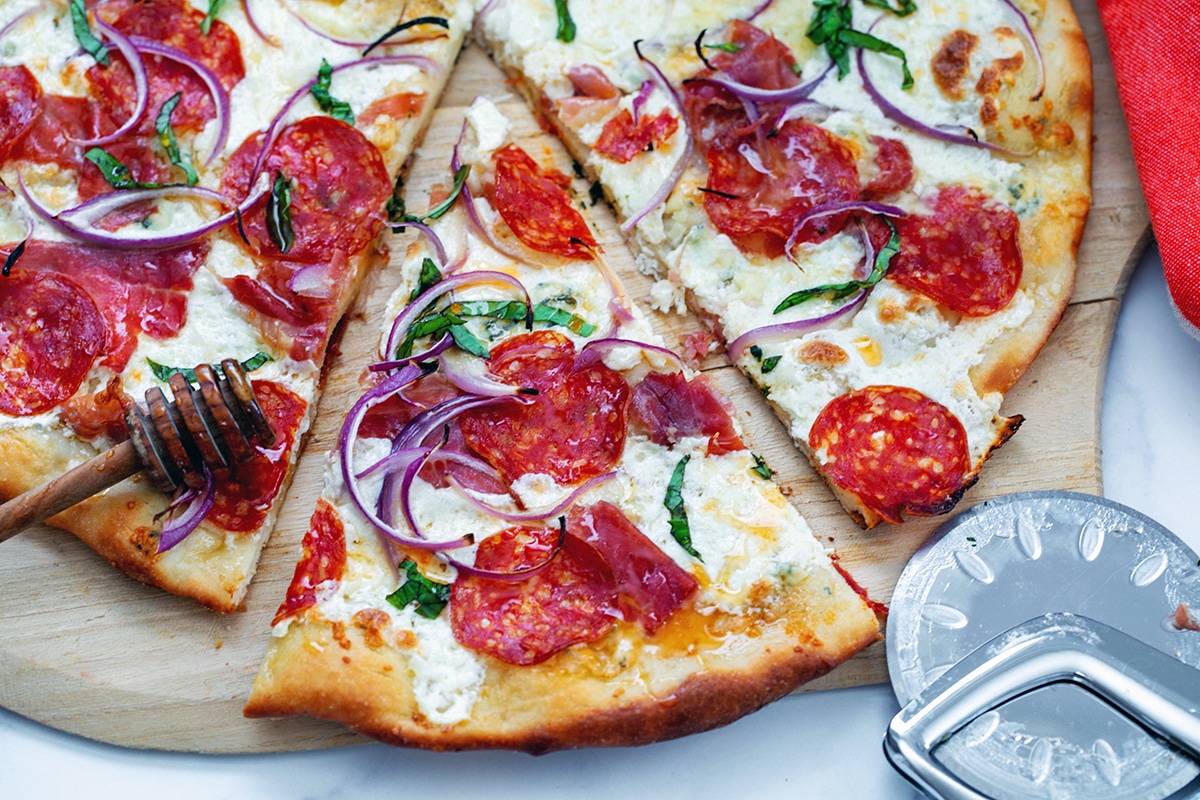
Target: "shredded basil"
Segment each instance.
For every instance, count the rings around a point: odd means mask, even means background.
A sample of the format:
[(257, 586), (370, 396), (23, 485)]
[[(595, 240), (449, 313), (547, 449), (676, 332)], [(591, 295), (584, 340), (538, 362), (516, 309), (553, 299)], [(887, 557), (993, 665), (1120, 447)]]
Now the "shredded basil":
[(798, 291), (785, 298), (775, 309), (773, 313), (777, 314), (819, 296), (826, 295), (833, 301), (842, 300), (860, 290), (870, 288), (880, 281), (886, 274), (891, 258), (899, 252), (900, 236), (894, 224), (886, 217), (881, 217), (891, 230), (889, 241), (877, 252), (871, 274), (863, 280), (855, 280), (840, 284), (831, 284)]
[(762, 349), (757, 345), (753, 345), (749, 348), (750, 354), (760, 363), (760, 370), (762, 374), (767, 374), (774, 370), (782, 358), (780, 355), (772, 356), (764, 359)]
[(449, 211), (460, 196), (466, 180), (470, 173), (470, 165), (462, 165), (455, 173), (451, 193), (446, 199), (425, 214), (419, 216), (406, 214), (404, 200), (397, 196), (399, 184), (386, 209), (389, 221), (393, 224), (392, 232), (399, 233), (404, 231), (404, 223), (408, 222), (425, 223), (431, 220), (438, 220)]
[(682, 495), (682, 488), (686, 468), (691, 456), (686, 454), (678, 463), (667, 486), (664, 503), (670, 514), (669, 523), (673, 538), (681, 545), (686, 552), (698, 560), (703, 561), (702, 557), (694, 548), (691, 539), (690, 529)]
[(268, 198), (266, 210), (266, 221), (269, 235), (272, 241), (282, 253), (287, 253), (294, 244), (294, 233), (291, 216), (290, 182), (281, 171), (277, 171), (271, 192)]
[(313, 96), (319, 108), (325, 113), (352, 126), (355, 118), (349, 103), (333, 98), (330, 93), (330, 89), (332, 77), (332, 67), (323, 57), (316, 81), (310, 88), (310, 92)]
[[(910, 89), (913, 84), (913, 78), (908, 68), (906, 56), (901, 49), (867, 33), (854, 30), (852, 26), (852, 11), (848, 0), (813, 0), (816, 12), (806, 32), (809, 39), (819, 46), (824, 46), (831, 60), (837, 65), (839, 78), (844, 78), (850, 71), (850, 48), (855, 47), (885, 54), (900, 59), (903, 73), (902, 89)], [(900, 9), (906, 9), (911, 0), (899, 0)], [(879, 0), (875, 5), (893, 10), (884, 0)], [(911, 11), (895, 11), (902, 16)]]
[(83, 50), (93, 56), (97, 62), (104, 66), (109, 66), (110, 60), (107, 47), (92, 33), (88, 19), (85, 0), (71, 0), (70, 4), (74, 33)]
[(18, 260), (24, 253), (26, 248), (27, 240), (23, 240), (13, 248), (6, 258), (2, 269), (0, 269), (0, 276), (9, 277), (11, 270)]
[(761, 456), (751, 453), (755, 466), (750, 470), (765, 480), (769, 480), (774, 475), (774, 470), (769, 467), (766, 462)]
[(182, 159), (175, 134), (171, 125), (171, 116), (181, 100), (182, 92), (177, 92), (161, 106), (155, 125), (159, 140), (166, 151), (171, 163), (183, 170), (186, 176), (187, 186), (195, 186), (198, 181), (198, 175), (193, 166)]
[[(485, 358), (490, 357), (486, 347), (465, 328), (466, 318), (481, 317), (499, 320), (516, 321), (525, 320), (529, 328), (534, 321), (564, 327), (583, 337), (591, 336), (596, 330), (594, 325), (575, 315), (555, 307), (544, 301), (534, 306), (531, 312), (523, 301), (472, 300), (455, 302), (440, 311), (426, 314), (417, 320), (410, 328), (404, 340), (398, 348), (396, 358), (405, 358), (411, 355), (413, 344), (417, 339), (449, 332), (460, 348)], [(433, 262), (426, 258), (429, 265)]]
[[(406, 211), (405, 202), (403, 196), (403, 172), (397, 178), (393, 188), (393, 191), (385, 206), (385, 213), (389, 222), (393, 224), (398, 224), (402, 222), (406, 215)], [(401, 232), (403, 228), (397, 228), (393, 232)]]
[(203, 34), (207, 36), (210, 32), (211, 26), (216, 17), (224, 4), (225, 0), (209, 0), (208, 11), (200, 25)]
[[(168, 366), (161, 364), (150, 359), (146, 359), (152, 372), (157, 379), (165, 383), (172, 375), (177, 373), (181, 374), (191, 383), (198, 383), (194, 369)], [(240, 362), (242, 367), (247, 371), (253, 371), (266, 363), (275, 360), (265, 352), (259, 351), (250, 358)], [(220, 366), (216, 365), (213, 370), (219, 375), (224, 374)]]
[(576, 26), (573, 20), (568, 7), (568, 0), (555, 0), (555, 6), (557, 15), (558, 25), (556, 33), (557, 40), (566, 43), (571, 43), (574, 39), (576, 35)]
[(400, 23), (388, 31), (369, 45), (362, 53), (364, 57), (377, 47), (383, 44), (386, 40), (400, 32), (419, 25), (428, 24), (436, 25), (446, 29), (450, 28), (447, 18), (432, 16), (424, 16), (405, 22)]
[(410, 303), (414, 301), (422, 294), (430, 288), (441, 282), (443, 276), (434, 261), (429, 258), (424, 258), (418, 279), (418, 285), (414, 289), (409, 298)]
[(416, 603), (415, 613), (428, 619), (436, 619), (449, 602), (450, 585), (432, 581), (423, 575), (415, 562), (406, 558), (399, 566), (405, 572), (405, 582), (392, 594), (386, 596), (386, 600), (396, 608), (403, 609), (411, 604)]
[(142, 182), (134, 180), (128, 167), (101, 147), (93, 147), (84, 154), (87, 159), (97, 166), (110, 185), (117, 189), (154, 189), (169, 185), (151, 182)]

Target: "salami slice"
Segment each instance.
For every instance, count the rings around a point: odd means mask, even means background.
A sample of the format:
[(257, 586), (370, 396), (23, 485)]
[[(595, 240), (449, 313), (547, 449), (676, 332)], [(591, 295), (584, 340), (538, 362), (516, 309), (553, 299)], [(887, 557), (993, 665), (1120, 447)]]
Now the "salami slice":
[(340, 581), (344, 574), (347, 559), (344, 526), (335, 509), (325, 498), (319, 498), (302, 543), (302, 553), (284, 599), (272, 621), (273, 625), (315, 604), (317, 591), (321, 584), (332, 581)]
[(511, 384), (539, 390), (526, 404), (511, 403), (495, 407), (469, 411), (459, 418), (466, 444), (489, 460), (509, 482), (527, 473), (547, 474), (563, 485), (575, 484), (613, 469), (624, 449), (630, 389), (623, 376), (598, 362), (577, 370), (574, 344), (569, 339), (553, 331), (539, 331), (515, 336), (493, 349), (490, 370), (500, 379)]
[[(264, 162), (263, 170), (269, 177), (281, 173), (290, 182), (290, 212), (295, 244), (284, 254), (272, 240), (267, 224), (266, 197), (243, 216), (243, 228), (255, 254), (300, 263), (331, 261), (337, 253), (346, 257), (363, 251), (382, 230), (381, 210), (392, 193), (392, 184), (378, 150), (356, 128), (330, 117), (315, 115), (288, 126), (278, 136)], [(245, 197), (250, 190), (251, 174), (262, 145), (261, 133), (248, 138), (232, 156), (220, 183), (222, 191), (232, 197)]]
[(697, 376), (689, 382), (681, 372), (669, 373), (650, 372), (633, 390), (631, 400), (631, 415), (636, 427), (644, 430), (653, 442), (670, 446), (687, 436), (704, 436), (709, 438), (708, 455), (716, 455), (746, 449), (734, 427), (728, 410), (703, 376)]
[(625, 619), (638, 621), (647, 632), (653, 634), (698, 590), (699, 584), (696, 578), (677, 564), (635, 526), (618, 507), (605, 500), (585, 509), (573, 509), (568, 521), (570, 532), (595, 547), (610, 567), (615, 578), (620, 608)]
[[(574, 644), (593, 641), (606, 634), (615, 625), (616, 589), (612, 571), (593, 547), (568, 533), (562, 548), (546, 568), (526, 580), (512, 581), (460, 576), (451, 587), (449, 605), (453, 636), (465, 647), (512, 664), (526, 665), (539, 663)], [(550, 528), (511, 527), (479, 544), (475, 565), (482, 569), (509, 572), (542, 564), (554, 550), (561, 532)]]
[(569, 181), (566, 176), (553, 170), (544, 170), (523, 150), (515, 145), (508, 145), (492, 155), (495, 165), (495, 178), (489, 193), (494, 207), (518, 239), (533, 250), (578, 260), (592, 260), (596, 242), (585, 220), (575, 207), (566, 189)]
[(75, 394), (107, 344), (107, 331), (103, 317), (91, 297), (78, 283), (63, 275), (17, 268), (0, 285), (0, 413), (16, 416), (27, 416), (48, 411)]
[(969, 484), (966, 477), (971, 465), (964, 426), (947, 408), (914, 389), (894, 386), (872, 386), (837, 397), (820, 412), (809, 433), (809, 446), (818, 454), (827, 477), (838, 487), (858, 497), (864, 505), (892, 524), (902, 522), (902, 513), (925, 515), (941, 513), (953, 507)]
[(898, 140), (876, 136), (872, 136), (870, 140), (876, 149), (874, 163), (877, 172), (862, 188), (863, 199), (871, 199), (881, 197), (907, 189), (913, 182), (913, 164), (911, 154), (905, 144)]
[(596, 151), (619, 163), (627, 163), (640, 153), (650, 150), (670, 139), (678, 128), (679, 120), (669, 111), (665, 109), (656, 115), (642, 115), (635, 124), (631, 111), (624, 109), (606, 123), (594, 147)]
[(256, 398), (276, 434), (276, 443), (270, 448), (256, 446), (256, 453), (250, 460), (237, 464), (228, 476), (223, 476), (216, 481), (215, 503), (205, 519), (231, 532), (253, 532), (263, 524), (281, 487), (300, 426), (307, 408), (306, 401), (288, 389), (273, 381), (253, 381)]
[(33, 74), (24, 65), (13, 67), (0, 67), (0, 164), (6, 160), (15, 146), (25, 137), (42, 113), (43, 105), (43, 94), (40, 85)]
[(732, 52), (719, 50), (709, 58), (710, 63), (725, 75), (741, 83), (758, 88), (772, 90), (788, 88), (797, 85), (799, 81), (796, 70), (797, 64), (789, 48), (771, 34), (746, 21), (736, 19), (727, 24), (726, 33)]
[(932, 201), (933, 214), (903, 218), (896, 223), (901, 239), (901, 250), (891, 261), (888, 277), (909, 288), (926, 296), (959, 313), (973, 317), (988, 316), (1006, 307), (1014, 295), (1021, 279), (1023, 264), (1019, 244), (1019, 220), (1011, 209), (991, 200), (977, 190), (961, 186), (951, 186), (941, 190)]

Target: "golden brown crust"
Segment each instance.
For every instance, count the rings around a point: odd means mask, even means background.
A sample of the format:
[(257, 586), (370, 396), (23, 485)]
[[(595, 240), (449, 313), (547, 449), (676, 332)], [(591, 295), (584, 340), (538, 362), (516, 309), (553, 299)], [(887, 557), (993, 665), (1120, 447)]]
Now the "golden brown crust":
[[(487, 657), (486, 679), (468, 720), (449, 726), (433, 725), (418, 709), (405, 650), (384, 637), (383, 646), (368, 645), (371, 635), (354, 624), (340, 626), (308, 615), (292, 623), (284, 637), (273, 640), (244, 711), (248, 717), (277, 716), (304, 713), (339, 722), (387, 743), (443, 750), (502, 748), (538, 753), (587, 746), (627, 746), (673, 738), (727, 724), (821, 675), (878, 639), (877, 621), (861, 599), (827, 563), (764, 609), (747, 609), (743, 617), (716, 612), (703, 618), (703, 631), (690, 640), (688, 629), (698, 615), (684, 608), (654, 637), (645, 637), (636, 626), (623, 625), (596, 644), (575, 646), (535, 666), (512, 666)], [(616, 653), (621, 637), (635, 641), (624, 657)], [(753, 613), (764, 614), (770, 622), (754, 622)], [(652, 655), (643, 648), (660, 643), (660, 649)], [(701, 643), (688, 653), (686, 641)], [(714, 637), (725, 626), (733, 630)]]

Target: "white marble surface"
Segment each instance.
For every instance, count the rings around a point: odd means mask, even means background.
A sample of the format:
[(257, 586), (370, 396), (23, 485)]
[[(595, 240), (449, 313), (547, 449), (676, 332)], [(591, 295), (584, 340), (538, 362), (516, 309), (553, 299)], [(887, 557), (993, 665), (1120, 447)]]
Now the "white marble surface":
[[(889, 768), (880, 748), (882, 732), (898, 707), (889, 687), (881, 686), (791, 696), (725, 729), (645, 748), (565, 753), (536, 758), (511, 753), (441, 754), (396, 750), (377, 745), (272, 756), (201, 756), (124, 750), (65, 735), (0, 709), (0, 798), (86, 798), (90, 800), (287, 798), (380, 800), (411, 796), (516, 798), (618, 796), (669, 798), (679, 797), (834, 798), (908, 800), (919, 796)], [(1103, 464), (1106, 496), (1154, 517), (1200, 551), (1200, 532), (1194, 522), (1200, 513), (1200, 344), (1181, 332), (1169, 305), (1157, 251), (1152, 248), (1143, 258), (1132, 279), (1120, 317), (1108, 371), (1103, 419)]]

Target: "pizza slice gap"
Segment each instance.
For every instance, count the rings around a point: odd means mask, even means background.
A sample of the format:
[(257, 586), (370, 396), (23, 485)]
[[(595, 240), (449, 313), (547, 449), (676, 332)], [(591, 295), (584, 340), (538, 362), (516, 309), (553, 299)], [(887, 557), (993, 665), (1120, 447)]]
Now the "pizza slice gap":
[[(327, 31), (310, 15), (320, 3), (260, 9), (252, 20), (242, 6), (227, 3), (214, 19), (182, 0), (156, 3), (112, 2), (85, 16), (88, 29), (107, 44), (108, 58), (82, 53), (69, 8), (16, 4), (0, 79), (14, 100), (0, 167), (5, 186), (3, 234), (9, 259), (4, 280), (5, 377), (0, 412), (0, 496), (12, 496), (60, 474), (125, 437), (120, 402), (141, 401), (149, 387), (165, 390), (170, 373), (232, 357), (244, 361), (280, 442), (227, 473), (214, 475), (211, 507), (184, 538), (166, 548), (162, 530), (173, 525), (166, 498), (139, 475), (53, 519), (131, 577), (222, 611), (238, 610), (279, 511), (320, 394), (328, 344), (364, 277), (387, 259), (378, 238), (395, 181), (429, 121), (473, 14), (470, 4), (423, 4), (357, 15), (354, 29)], [(365, 46), (395, 25), (397, 13), (412, 24), (364, 58)], [(32, 308), (46, 336), (16, 335)], [(232, 201), (242, 205), (226, 226), (208, 226)], [(137, 124), (125, 124), (144, 99), (145, 110)], [(96, 214), (62, 213), (81, 203)]]
[(875, 613), (838, 573), (827, 553), (770, 478), (770, 468), (744, 446), (739, 424), (715, 390), (668, 349), (613, 274), (543, 135), (514, 139), (512, 123), (489, 101), (478, 100), (469, 109), (425, 214), (408, 219), (421, 233), (409, 248), (380, 339), (379, 361), (364, 372), (364, 392), (349, 412), (290, 585), (274, 621), (273, 636), (244, 712), (252, 717), (304, 714), (335, 721), (384, 742), (437, 749), (509, 748), (537, 752), (580, 746), (630, 745), (670, 738), (728, 723), (831, 669), (879, 637)]
[(1090, 203), (1091, 78), (1088, 52), (1068, 1), (1039, 6), (966, 3), (831, 4), (778, 0), (772, 3), (664, 4), (647, 8), (583, 2), (570, 5), (572, 36), (562, 36), (562, 11), (554, 3), (492, 4), (475, 25), (490, 52), (612, 201), (641, 266), (660, 280), (650, 293), (656, 308), (687, 307), (724, 341), (727, 355), (765, 395), (799, 448), (861, 527), (949, 511), (976, 480), (990, 453), (1014, 433), (1021, 419), (1001, 412), (1003, 398), (1038, 353), (1070, 300), (1077, 251)]

